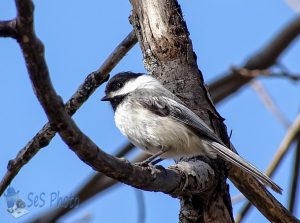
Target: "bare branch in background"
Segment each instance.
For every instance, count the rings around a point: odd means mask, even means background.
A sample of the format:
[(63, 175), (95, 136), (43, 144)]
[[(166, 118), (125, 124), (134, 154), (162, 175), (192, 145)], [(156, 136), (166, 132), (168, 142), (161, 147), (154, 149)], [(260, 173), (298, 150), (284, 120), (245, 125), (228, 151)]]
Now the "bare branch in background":
[(297, 13), (300, 13), (300, 1), (298, 0), (284, 0), (287, 5), (293, 10)]
[(294, 156), (294, 161), (293, 166), (291, 183), (289, 199), (288, 205), (288, 209), (291, 213), (295, 213), (295, 206), (297, 195), (299, 192), (300, 179), (299, 174), (300, 176), (300, 134), (298, 134), (297, 147), (296, 145)]
[(244, 195), (241, 193), (238, 194), (234, 196), (232, 196), (231, 200), (232, 204), (235, 204), (240, 202), (246, 199)]
[[(272, 177), (276, 169), (277, 169), (290, 148), (291, 148), (291, 144), (293, 143), (300, 133), (300, 114), (299, 114), (293, 123), (289, 128), (286, 134), (278, 148), (276, 152), (276, 153), (272, 159), (272, 161), (268, 167), (265, 173), (269, 176)], [(243, 206), (238, 214), (235, 219), (236, 223), (240, 223), (246, 215), (252, 206), (250, 202), (246, 202), (245, 206), (244, 204)]]
[(137, 202), (137, 208), (138, 214), (137, 223), (144, 223), (146, 219), (146, 212), (145, 201), (144, 197), (143, 192), (142, 190), (134, 189), (135, 191)]
[[(87, 76), (84, 82), (80, 85), (78, 89), (68, 101), (65, 106), (67, 111), (69, 115), (73, 115), (89, 97), (102, 83), (106, 81), (110, 72), (134, 45), (137, 41), (136, 36), (132, 30), (124, 39), (114, 50), (108, 57), (102, 65), (97, 71), (93, 72)], [(17, 174), (24, 165), (29, 162), (40, 149), (47, 146), (55, 135), (56, 131), (51, 128), (48, 122), (26, 145), (24, 148), (22, 148), (15, 159), (9, 161), (8, 168), (7, 166), (8, 171), (2, 179), (0, 183), (0, 195), (3, 193), (12, 180)]]
[(296, 118), (293, 123), (289, 128), (287, 132), (279, 146), (277, 150), (275, 155), (274, 155), (271, 163), (268, 167), (266, 171), (266, 174), (269, 176), (273, 176), (274, 173), (277, 168), (280, 164), (283, 159), (287, 153), (287, 152), (291, 145), (298, 136), (298, 135), (300, 132), (300, 113)]
[[(251, 57), (248, 60), (243, 67), (248, 70), (264, 70), (270, 67), (276, 63), (282, 54), (300, 34), (300, 16), (297, 16), (286, 26), (264, 47)], [(237, 91), (248, 82), (254, 78), (242, 76), (238, 73), (234, 72), (229, 72), (224, 75), (216, 81), (211, 84), (209, 89), (214, 102), (220, 101)]]
[(71, 222), (72, 223), (88, 223), (92, 221), (92, 215), (89, 213), (85, 213), (84, 215), (77, 219)]
[(256, 80), (252, 80), (250, 84), (253, 89), (255, 90), (265, 106), (285, 128), (287, 128), (290, 126), (290, 122), (289, 121), (275, 103), (267, 91), (260, 82)]
[[(293, 81), (299, 81), (300, 79), (300, 74), (292, 74), (289, 72), (283, 71), (282, 69), (282, 72), (274, 72), (269, 69), (260, 70), (258, 69), (251, 70), (244, 68), (239, 68), (233, 67), (231, 72), (238, 73), (243, 76), (248, 77), (253, 77), (251, 78), (260, 77), (276, 77), (289, 79)], [(278, 64), (275, 65), (278, 66)]]

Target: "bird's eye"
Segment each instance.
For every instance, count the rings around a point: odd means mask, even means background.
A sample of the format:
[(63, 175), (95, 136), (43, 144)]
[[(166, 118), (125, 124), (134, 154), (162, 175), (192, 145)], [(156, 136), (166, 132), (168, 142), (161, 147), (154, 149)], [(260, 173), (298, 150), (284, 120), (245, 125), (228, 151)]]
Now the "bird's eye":
[(117, 87), (120, 88), (124, 87), (123, 86), (123, 83), (119, 82), (118, 84), (117, 82)]

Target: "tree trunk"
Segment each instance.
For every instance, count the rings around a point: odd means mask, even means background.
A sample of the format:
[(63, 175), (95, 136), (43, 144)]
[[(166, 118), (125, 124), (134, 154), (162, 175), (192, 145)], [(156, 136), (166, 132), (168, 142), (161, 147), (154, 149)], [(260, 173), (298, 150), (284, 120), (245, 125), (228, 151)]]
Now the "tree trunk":
[[(210, 99), (209, 95), (205, 86), (201, 72), (198, 68), (196, 61), (196, 56), (193, 50), (187, 27), (182, 15), (181, 9), (177, 1), (173, 0), (131, 0), (133, 11), (130, 20), (134, 28), (142, 50), (144, 58), (144, 64), (149, 73), (161, 81), (165, 87), (178, 96), (182, 101), (211, 127), (228, 146), (229, 141), (227, 135), (226, 128), (223, 122), (223, 118), (219, 115)], [(221, 160), (210, 160), (205, 157), (197, 157), (197, 162), (205, 163), (206, 165), (201, 164), (204, 168), (208, 168), (202, 172), (211, 172), (213, 170), (209, 184), (203, 188), (203, 192), (198, 195), (184, 195), (180, 197), (180, 201), (181, 207), (179, 217), (179, 222), (233, 222), (232, 209), (226, 178), (225, 163)], [(185, 159), (186, 162), (192, 161), (196, 163), (194, 159)]]

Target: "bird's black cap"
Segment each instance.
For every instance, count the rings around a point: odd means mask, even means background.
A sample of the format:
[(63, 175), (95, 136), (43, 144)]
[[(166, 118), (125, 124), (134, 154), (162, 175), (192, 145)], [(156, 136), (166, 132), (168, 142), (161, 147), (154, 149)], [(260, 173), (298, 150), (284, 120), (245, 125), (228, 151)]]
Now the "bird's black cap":
[(107, 84), (105, 90), (105, 94), (108, 95), (108, 93), (116, 91), (124, 86), (124, 84), (128, 81), (132, 79), (134, 79), (144, 74), (142, 73), (125, 72), (121, 72), (112, 77)]

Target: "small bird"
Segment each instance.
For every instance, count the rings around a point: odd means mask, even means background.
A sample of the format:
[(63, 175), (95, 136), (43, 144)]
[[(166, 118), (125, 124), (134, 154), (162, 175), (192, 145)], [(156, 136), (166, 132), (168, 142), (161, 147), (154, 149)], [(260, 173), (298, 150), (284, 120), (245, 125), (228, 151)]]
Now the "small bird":
[(218, 157), (244, 170), (256, 178), (264, 184), (269, 186), (276, 192), (281, 193), (282, 189), (267, 176), (246, 160), (230, 150), (204, 121), (188, 108), (184, 104), (181, 100), (168, 90), (157, 80), (149, 75), (138, 73), (126, 72), (122, 72), (110, 79), (105, 90), (105, 95), (101, 100), (110, 102), (115, 113), (114, 119), (117, 127), (133, 144), (151, 154), (155, 157), (159, 156), (162, 158), (177, 158), (198, 155), (207, 156), (214, 159)]

